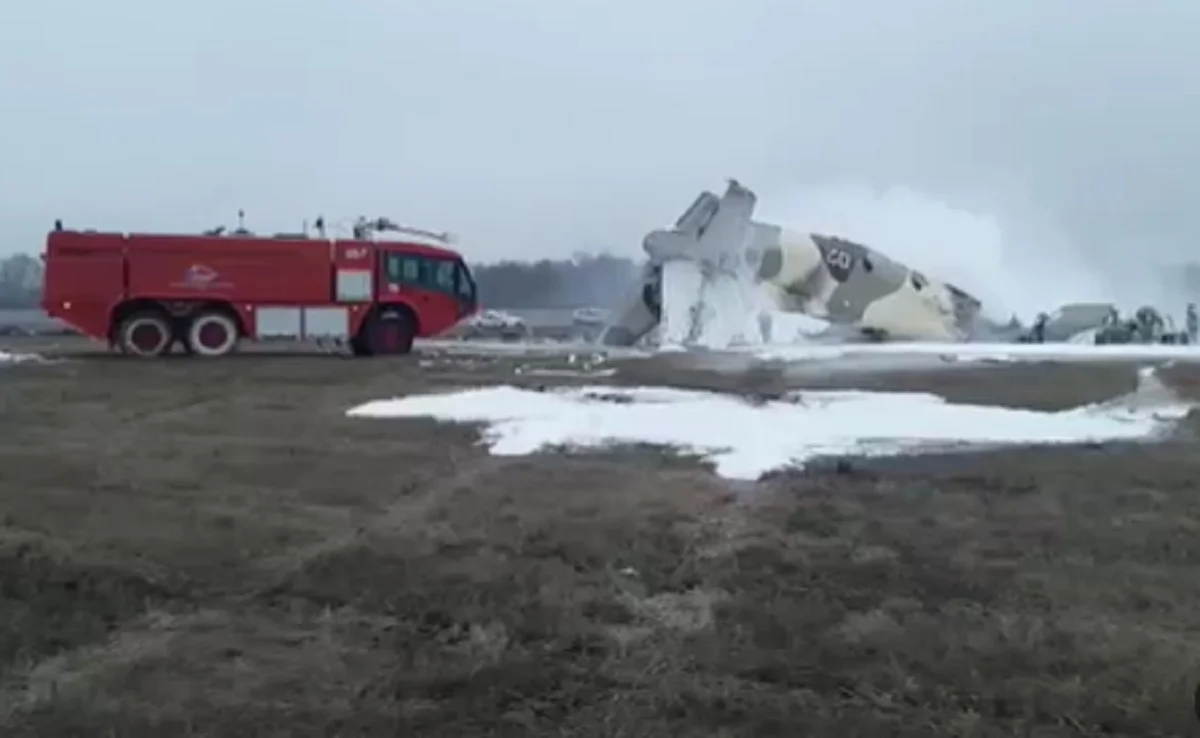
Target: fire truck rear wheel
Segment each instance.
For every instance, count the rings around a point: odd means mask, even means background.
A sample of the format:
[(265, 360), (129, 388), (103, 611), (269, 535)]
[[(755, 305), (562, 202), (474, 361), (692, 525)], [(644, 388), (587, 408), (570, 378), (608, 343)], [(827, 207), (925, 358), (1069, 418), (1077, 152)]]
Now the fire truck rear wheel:
[(361, 342), (369, 355), (407, 354), (411, 351), (416, 331), (416, 327), (411, 317), (403, 312), (394, 310), (389, 310), (375, 315), (368, 319), (364, 328)]
[(120, 323), (117, 336), (117, 346), (122, 353), (143, 358), (162, 356), (168, 352), (173, 340), (173, 334), (170, 323), (166, 315), (158, 311), (145, 311), (132, 314)]
[(217, 357), (227, 355), (236, 349), (240, 337), (237, 322), (229, 314), (219, 311), (199, 313), (190, 321), (185, 338), (185, 344), (189, 352), (199, 357)]

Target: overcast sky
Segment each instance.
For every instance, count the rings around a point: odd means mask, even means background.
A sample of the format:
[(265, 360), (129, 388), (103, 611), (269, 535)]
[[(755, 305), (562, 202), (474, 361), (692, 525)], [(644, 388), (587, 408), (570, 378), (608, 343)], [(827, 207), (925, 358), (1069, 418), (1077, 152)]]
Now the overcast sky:
[[(701, 187), (719, 189), (730, 174), (756, 188), (763, 200), (834, 185), (900, 186), (999, 217), (1012, 232), (1049, 233), (1105, 264), (1162, 263), (1200, 250), (1200, 3), (1195, 0), (507, 0), (204, 0), (40, 0), (2, 3), (0, 26), (0, 251), (35, 250), (55, 216), (74, 224), (123, 229), (199, 229), (234, 220), (240, 206), (256, 231), (295, 230), (304, 218), (385, 214), (417, 225), (456, 231), (473, 259), (554, 255), (604, 247), (634, 255), (646, 229), (673, 219)], [(1016, 249), (1035, 263), (1044, 250), (1026, 245)]]

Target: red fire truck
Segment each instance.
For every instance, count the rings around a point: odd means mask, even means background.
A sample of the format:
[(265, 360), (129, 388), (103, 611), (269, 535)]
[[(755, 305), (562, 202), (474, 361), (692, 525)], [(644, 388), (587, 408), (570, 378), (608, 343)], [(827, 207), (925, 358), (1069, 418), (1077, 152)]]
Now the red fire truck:
[[(178, 346), (194, 356), (215, 357), (232, 353), (243, 340), (283, 339), (329, 341), (344, 344), (359, 356), (408, 353), (415, 337), (430, 337), (446, 331), (477, 309), (476, 287), (467, 266), (446, 235), (404, 227), (383, 218), (372, 221), (359, 218), (349, 239), (326, 238), (323, 222), (318, 218), (315, 237), (305, 233), (258, 236), (240, 227), (227, 234), (220, 228), (198, 235), (129, 234), (66, 230), (59, 222), (47, 237), (43, 306), (47, 313), (89, 336), (106, 341), (121, 352), (138, 357), (158, 357)], [(381, 240), (384, 231), (397, 234), (397, 240)]]

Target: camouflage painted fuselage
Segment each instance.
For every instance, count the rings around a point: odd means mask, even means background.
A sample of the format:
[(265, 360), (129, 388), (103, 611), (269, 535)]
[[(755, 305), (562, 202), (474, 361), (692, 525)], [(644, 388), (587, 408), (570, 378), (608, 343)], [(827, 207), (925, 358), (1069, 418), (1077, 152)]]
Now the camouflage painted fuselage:
[(935, 280), (860, 243), (826, 235), (798, 233), (778, 226), (756, 223), (752, 258), (757, 258), (757, 278), (782, 310), (800, 312), (838, 324), (851, 325), (878, 336), (896, 339), (959, 341), (970, 336), (970, 328), (981, 308), (979, 301), (954, 286)]
[(674, 260), (697, 261), (710, 271), (748, 273), (781, 311), (802, 313), (857, 330), (866, 336), (884, 339), (958, 341), (967, 339), (981, 308), (980, 302), (957, 287), (932, 279), (860, 243), (820, 234), (807, 234), (751, 220), (757, 196), (733, 180), (723, 196), (703, 191), (671, 228), (650, 233), (642, 245), (650, 258), (639, 286), (600, 337), (603, 343), (628, 346), (652, 330), (661, 318), (661, 265)]

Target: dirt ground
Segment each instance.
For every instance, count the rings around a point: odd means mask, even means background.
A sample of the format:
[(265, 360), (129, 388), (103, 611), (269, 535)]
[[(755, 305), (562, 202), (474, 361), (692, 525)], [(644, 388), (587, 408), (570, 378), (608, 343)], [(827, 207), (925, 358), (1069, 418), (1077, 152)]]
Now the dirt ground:
[[(367, 361), (275, 355), (217, 361), (80, 359), (0, 369), (0, 736), (61, 736), (633, 736), (1168, 736), (1197, 734), (1192, 692), (1200, 675), (1200, 453), (1190, 428), (1168, 443), (825, 463), (749, 485), (724, 482), (694, 462), (645, 449), (522, 458), (489, 457), (471, 429), (420, 421), (353, 421), (342, 414), (357, 402), (434, 388), (506, 381), (537, 383), (572, 381), (515, 371), (517, 360), (411, 358)], [(945, 392), (953, 401), (986, 400), (1015, 406), (1060, 407), (1112, 397), (1134, 386), (1132, 366), (1017, 365), (841, 382)], [(756, 392), (761, 376), (720, 377), (692, 371), (684, 380), (692, 385)], [(1200, 370), (1167, 369), (1170, 384), (1200, 398)], [(663, 368), (643, 361), (610, 381), (653, 381)]]

